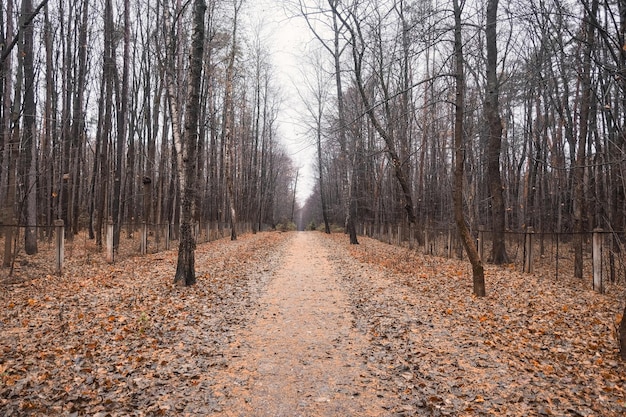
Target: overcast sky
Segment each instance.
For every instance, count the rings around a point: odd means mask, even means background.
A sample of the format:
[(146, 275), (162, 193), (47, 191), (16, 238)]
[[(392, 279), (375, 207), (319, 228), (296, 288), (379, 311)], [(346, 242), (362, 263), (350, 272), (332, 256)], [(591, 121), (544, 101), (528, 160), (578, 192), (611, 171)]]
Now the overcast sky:
[(301, 70), (306, 61), (305, 57), (311, 45), (311, 35), (303, 19), (299, 18), (289, 18), (284, 8), (284, 1), (278, 0), (249, 0), (246, 4), (246, 18), (250, 27), (256, 26), (258, 22), (262, 23), (264, 37), (268, 48), (271, 52), (271, 60), (276, 71), (275, 77), (283, 92), (284, 102), (279, 115), (279, 132), (281, 139), (286, 146), (296, 166), (300, 168), (297, 195), (301, 204), (308, 197), (315, 182), (315, 178), (313, 162), (315, 158), (315, 149), (311, 142), (311, 138), (307, 136), (302, 125), (302, 119), (304, 111), (296, 86), (302, 86), (302, 75)]

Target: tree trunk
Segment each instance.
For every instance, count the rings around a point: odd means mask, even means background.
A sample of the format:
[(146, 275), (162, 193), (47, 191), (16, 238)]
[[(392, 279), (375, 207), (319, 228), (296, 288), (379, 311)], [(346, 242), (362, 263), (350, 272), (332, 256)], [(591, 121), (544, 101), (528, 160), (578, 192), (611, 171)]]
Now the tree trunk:
[(234, 4), (234, 12), (231, 42), (232, 42), (226, 73), (226, 81), (224, 103), (224, 123), (223, 138), (225, 154), (224, 155), (224, 172), (226, 184), (227, 197), (230, 214), (231, 230), (231, 240), (237, 240), (237, 214), (235, 197), (234, 178), (234, 139), (233, 135), (234, 123), (233, 95), (234, 69), (237, 46), (237, 21), (239, 11), (243, 2), (242, 0), (236, 0)]
[(465, 108), (465, 84), (462, 33), (461, 8), (458, 0), (453, 0), (455, 24), (454, 33), (455, 74), (456, 93), (455, 104), (455, 115), (454, 136), (455, 158), (453, 193), (454, 211), (454, 216), (458, 231), (472, 266), (473, 276), (473, 291), (476, 296), (482, 297), (486, 295), (483, 263), (479, 256), (466, 223), (463, 207), (464, 153), (463, 123)]
[[(34, 91), (35, 85), (33, 39), (33, 21), (23, 25), (22, 40), (22, 45), (19, 55), (23, 69), (24, 90), (22, 144), (23, 151), (21, 160), (22, 166), (23, 183), (25, 188), (24, 212), (26, 225), (25, 234), (25, 252), (29, 255), (37, 254), (37, 180), (37, 167), (35, 131), (36, 112)], [(32, 0), (22, 0), (21, 18), (24, 22), (33, 12)]]
[[(8, 123), (5, 127), (5, 139), (8, 144), (8, 152), (7, 195), (6, 202), (8, 223), (15, 226), (18, 222), (18, 214), (16, 208), (17, 184), (17, 163), (19, 156), (20, 132), (19, 123), (20, 111), (22, 104), (22, 65), (17, 66), (14, 96), (13, 102), (11, 105), (10, 94), (13, 85), (9, 71), (12, 58), (8, 55), (5, 61), (5, 89), (7, 92), (5, 98), (8, 112), (7, 115), (10, 119)], [(3, 266), (12, 266), (16, 255), (16, 250), (17, 228), (9, 227), (5, 237), (5, 249), (4, 253)], [(10, 22), (6, 31), (12, 30)], [(8, 4), (12, 5), (11, 0)]]
[(97, 212), (96, 223), (96, 242), (97, 246), (101, 247), (103, 242), (102, 234), (106, 219), (110, 214), (107, 209), (108, 197), (110, 192), (109, 175), (110, 170), (109, 159), (110, 140), (113, 127), (113, 88), (115, 68), (113, 45), (113, 29), (108, 22), (113, 18), (106, 15), (110, 10), (106, 7), (105, 12), (105, 22), (103, 56), (103, 70), (104, 96), (101, 101), (102, 110), (104, 119), (102, 125), (101, 152), (95, 157), (100, 159), (99, 167), (100, 169), (99, 182), (100, 186), (96, 193), (96, 208)]
[(580, 80), (581, 93), (580, 102), (579, 133), (575, 167), (573, 169), (574, 203), (574, 253), (575, 257), (574, 264), (574, 277), (583, 278), (583, 247), (584, 217), (586, 213), (585, 190), (585, 172), (587, 140), (589, 128), (589, 116), (592, 91), (591, 86), (591, 66), (595, 35), (595, 29), (592, 23), (598, 8), (598, 0), (592, 0), (591, 12), (592, 16), (586, 16), (582, 23), (584, 32), (583, 58)]
[(341, 47), (339, 42), (341, 35), (338, 23), (338, 13), (335, 12), (336, 1), (329, 0), (333, 5), (333, 19), (334, 39), (332, 52), (334, 63), (339, 125), (339, 131), (338, 133), (341, 153), (342, 187), (343, 201), (345, 209), (345, 225), (349, 238), (350, 244), (358, 244), (352, 208), (354, 205), (353, 201), (354, 197), (352, 190), (351, 182), (355, 179), (348, 175), (349, 165), (350, 160), (347, 148), (346, 129), (346, 118), (345, 105), (343, 93), (341, 70)]
[(487, 6), (486, 39), (487, 58), (486, 75), (487, 82), (484, 106), (484, 116), (488, 131), (487, 168), (487, 176), (491, 197), (491, 215), (493, 239), (492, 258), (493, 264), (502, 264), (508, 262), (505, 243), (505, 209), (503, 195), (503, 187), (500, 169), (500, 163), (502, 128), (502, 124), (499, 112), (499, 88), (497, 74), (497, 33), (496, 28), (498, 0), (489, 0)]
[[(116, 250), (119, 246), (120, 232), (123, 213), (122, 210), (123, 199), (121, 195), (125, 167), (123, 161), (125, 150), (127, 132), (128, 114), (129, 52), (130, 44), (129, 34), (128, 7), (128, 0), (124, 0), (124, 37), (123, 62), (121, 86), (119, 80), (116, 67), (113, 68), (117, 106), (117, 120), (115, 168), (113, 191), (112, 214), (114, 225), (114, 240), (113, 244)], [(111, 0), (106, 0), (106, 8), (111, 10), (108, 14), (108, 23), (113, 31), (113, 24)]]
[(182, 194), (180, 233), (177, 268), (174, 282), (186, 286), (194, 284), (196, 280), (195, 273), (195, 252), (196, 242), (192, 230), (197, 161), (198, 123), (200, 108), (200, 94), (204, 45), (204, 18), (206, 7), (204, 0), (194, 0), (193, 29), (190, 56), (190, 64), (186, 108), (184, 142), (177, 146), (179, 153), (183, 155), (179, 160), (180, 186)]
[(316, 121), (316, 137), (317, 151), (318, 173), (318, 178), (319, 184), (322, 215), (324, 223), (324, 230), (326, 234), (331, 234), (329, 221), (327, 203), (325, 193), (323, 170), (322, 148), (321, 144), (322, 140), (322, 131), (321, 120), (322, 112), (321, 108), (322, 104), (320, 101), (318, 104), (318, 117)]

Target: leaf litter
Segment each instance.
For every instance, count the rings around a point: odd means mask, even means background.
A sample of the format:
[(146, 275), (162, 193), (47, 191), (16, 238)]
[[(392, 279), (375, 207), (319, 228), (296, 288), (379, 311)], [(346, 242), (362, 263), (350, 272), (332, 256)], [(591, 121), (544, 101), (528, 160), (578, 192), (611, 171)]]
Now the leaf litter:
[(371, 342), (366, 355), (375, 373), (388, 382), (387, 388), (406, 408), (405, 415), (504, 416), (544, 415), (549, 416), (622, 416), (626, 414), (626, 367), (618, 359), (618, 346), (615, 331), (616, 320), (623, 307), (623, 289), (615, 286), (603, 295), (593, 292), (584, 281), (572, 279), (555, 280), (537, 275), (521, 274), (508, 267), (488, 266), (486, 272), (488, 296), (482, 299), (471, 296), (471, 270), (466, 262), (421, 255), (414, 251), (363, 238), (360, 245), (348, 248), (334, 236), (335, 253), (339, 271), (343, 271), (343, 282), (351, 299), (357, 328), (368, 334)]
[(0, 296), (3, 307), (0, 313), (0, 412), (3, 416), (34, 415), (204, 415), (210, 413), (215, 402), (211, 395), (211, 370), (226, 366), (223, 350), (246, 319), (281, 254), (284, 237), (276, 232), (244, 236), (234, 242), (224, 239), (199, 246), (196, 252), (197, 285), (181, 289), (172, 283), (176, 262), (176, 250), (140, 258), (131, 258), (114, 265), (102, 264), (65, 274), (61, 277), (48, 276), (3, 288)]
[[(348, 299), (355, 327), (369, 341), (358, 353), (376, 387), (378, 396), (386, 400), (377, 415), (484, 416), (620, 416), (626, 414), (626, 367), (619, 361), (615, 331), (617, 318), (623, 306), (623, 288), (610, 286), (607, 294), (595, 294), (584, 281), (518, 273), (507, 267), (486, 267), (488, 297), (481, 299), (471, 296), (471, 272), (466, 262), (433, 257), (361, 237), (359, 246), (349, 246), (342, 234), (325, 238), (331, 262)], [(3, 284), (0, 300), (0, 414), (5, 416), (32, 415), (228, 415), (225, 405), (233, 402), (227, 387), (215, 387), (216, 381), (240, 385), (241, 381), (215, 378), (230, 366), (229, 351), (260, 308), (258, 301), (280, 264), (288, 233), (261, 233), (239, 237), (238, 241), (221, 240), (201, 245), (196, 252), (197, 285), (182, 289), (171, 283), (176, 263), (176, 250), (123, 261), (112, 265), (92, 261), (70, 266), (62, 277), (47, 276), (16, 284)]]

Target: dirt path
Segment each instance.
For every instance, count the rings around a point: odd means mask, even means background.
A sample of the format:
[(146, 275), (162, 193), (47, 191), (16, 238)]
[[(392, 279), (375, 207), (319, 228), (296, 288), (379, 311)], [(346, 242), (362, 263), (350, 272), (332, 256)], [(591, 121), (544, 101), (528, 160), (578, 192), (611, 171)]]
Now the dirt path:
[(613, 324), (623, 307), (623, 286), (610, 286), (606, 294), (596, 294), (587, 283), (575, 278), (555, 280), (542, 274), (531, 275), (500, 267), (488, 266), (489, 296), (481, 300), (471, 296), (471, 281), (466, 261), (425, 256), (419, 252), (361, 237), (359, 245), (348, 245), (343, 234), (270, 232), (245, 235), (236, 241), (225, 239), (200, 245), (196, 253), (197, 284), (184, 289), (172, 283), (177, 258), (175, 250), (127, 260), (112, 265), (86, 257), (71, 257), (63, 276), (44, 276), (24, 282), (0, 285), (0, 415), (4, 417), (83, 415), (121, 417), (176, 416), (248, 417), (311, 416), (453, 416), (457, 417), (550, 415), (622, 417), (626, 415), (626, 365), (618, 360)]
[(318, 234), (300, 233), (293, 235), (292, 240), (264, 295), (259, 300), (260, 308), (245, 334), (233, 344), (232, 358), (229, 368), (230, 376), (236, 381), (229, 394), (231, 398), (223, 413), (229, 416), (344, 416), (353, 415), (368, 416), (383, 415), (384, 407), (376, 392), (376, 383), (369, 375), (360, 354), (366, 341), (354, 328), (347, 297), (340, 287), (328, 257), (329, 253)]

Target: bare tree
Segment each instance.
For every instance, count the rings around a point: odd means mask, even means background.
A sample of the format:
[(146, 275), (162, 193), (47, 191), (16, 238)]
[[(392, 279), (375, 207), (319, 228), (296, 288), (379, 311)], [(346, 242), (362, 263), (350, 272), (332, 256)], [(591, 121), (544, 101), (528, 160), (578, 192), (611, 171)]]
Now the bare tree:
[[(342, 15), (334, 3), (332, 9), (349, 33), (352, 50), (352, 58), (354, 67), (355, 83), (358, 90), (367, 115), (375, 130), (385, 143), (387, 153), (396, 179), (401, 191), (408, 222), (413, 225), (416, 220), (410, 181), (404, 169), (404, 163), (398, 151), (394, 137), (395, 131), (395, 126), (392, 122), (390, 106), (391, 94), (381, 70), (377, 75), (383, 93), (382, 104), (389, 122), (385, 126), (381, 121), (376, 112), (376, 105), (371, 100), (366, 88), (366, 83), (364, 76), (365, 55), (368, 42), (365, 38), (362, 27), (361, 17), (357, 15), (355, 10), (346, 10), (346, 16)], [(383, 53), (383, 48), (379, 47), (378, 53)]]
[(237, 36), (239, 12), (243, 4), (243, 0), (234, 0), (234, 11), (231, 35), (231, 49), (228, 58), (228, 65), (226, 71), (225, 90), (224, 105), (223, 140), (225, 149), (224, 162), (224, 171), (226, 182), (228, 204), (229, 204), (231, 227), (231, 240), (237, 240), (237, 213), (235, 197), (234, 170), (234, 108), (233, 97), (235, 64), (235, 60), (237, 52)]
[(473, 291), (475, 295), (481, 297), (486, 295), (484, 276), (484, 267), (473, 241), (466, 223), (463, 204), (463, 192), (465, 149), (464, 133), (465, 91), (465, 76), (462, 31), (462, 7), (457, 0), (453, 0), (454, 24), (455, 95), (454, 145), (455, 151), (454, 182), (453, 194), (454, 208), (454, 216), (458, 231), (472, 266), (473, 276)]
[(327, 198), (325, 193), (326, 181), (324, 170), (323, 147), (324, 119), (326, 115), (326, 104), (328, 100), (328, 81), (320, 52), (314, 54), (312, 65), (314, 69), (313, 74), (309, 74), (302, 72), (308, 92), (311, 99), (307, 98), (306, 92), (299, 91), (300, 96), (306, 107), (310, 122), (305, 121), (314, 135), (317, 154), (317, 176), (319, 187), (319, 195), (324, 226), (325, 233), (330, 234), (330, 223), (329, 219)]
[(503, 187), (500, 169), (500, 162), (502, 135), (502, 123), (499, 112), (499, 81), (497, 75), (497, 18), (498, 0), (488, 0), (487, 6), (486, 37), (487, 62), (486, 69), (486, 88), (484, 106), (484, 115), (488, 133), (487, 166), (487, 176), (491, 197), (491, 208), (493, 241), (492, 252), (492, 263), (501, 264), (508, 262), (505, 243), (505, 208), (503, 194)]
[[(0, 197), (4, 197), (3, 217), (4, 222), (11, 224), (16, 224), (15, 209), (15, 163), (17, 159), (18, 143), (15, 142), (12, 132), (12, 125), (14, 121), (13, 108), (13, 102), (11, 98), (13, 91), (13, 79), (11, 73), (13, 57), (11, 53), (3, 53), (3, 58), (0, 62), (0, 73), (3, 86), (2, 115), (2, 121), (0, 134), (2, 135), (3, 145), (2, 173), (0, 177), (3, 181), (0, 185)], [(5, 234), (5, 242), (3, 262), (3, 266), (7, 267), (11, 265), (13, 256), (13, 228), (7, 228)], [(14, 36), (13, 30), (13, 0), (8, 0), (7, 5), (6, 36), (4, 36), (6, 42)], [(5, 196), (1, 195), (4, 187), (4, 180), (6, 180)]]
[[(336, 134), (340, 152), (339, 156), (341, 185), (341, 196), (345, 215), (344, 224), (351, 244), (358, 244), (355, 222), (356, 210), (356, 196), (354, 192), (354, 157), (349, 153), (347, 139), (348, 122), (346, 113), (343, 82), (342, 61), (342, 56), (347, 45), (342, 39), (345, 26), (341, 21), (337, 11), (338, 4), (337, 0), (327, 0), (330, 11), (330, 20), (328, 26), (332, 34), (332, 40), (325, 40), (319, 30), (315, 28), (312, 18), (316, 13), (312, 13), (304, 2), (299, 1), (299, 12), (305, 19), (310, 30), (323, 47), (331, 56), (333, 60), (337, 107), (337, 121)], [(320, 187), (320, 191), (323, 195), (324, 190)]]
[[(36, 141), (35, 136), (36, 129), (35, 84), (33, 37), (34, 33), (32, 21), (30, 23), (23, 23), (22, 39), (19, 56), (21, 65), (23, 69), (24, 92), (22, 141), (21, 145), (22, 149), (21, 165), (22, 179), (25, 188), (24, 207), (24, 216), (26, 225), (25, 238), (25, 252), (30, 255), (37, 253), (37, 191), (36, 187), (37, 181)], [(22, 6), (21, 15), (24, 22), (26, 21), (33, 11), (32, 0), (22, 0)]]
[[(574, 277), (583, 278), (583, 245), (584, 217), (586, 213), (585, 179), (587, 143), (589, 130), (592, 88), (591, 83), (591, 68), (594, 48), (595, 34), (595, 27), (593, 23), (598, 7), (598, 0), (591, 0), (591, 9), (587, 13), (582, 23), (583, 39), (582, 49), (583, 53), (580, 74), (580, 110), (578, 136), (578, 145), (576, 155), (576, 165), (573, 169), (573, 178), (574, 196), (573, 203), (574, 211), (573, 216), (575, 237), (574, 238), (574, 252), (575, 256), (574, 267)], [(583, 0), (585, 4), (589, 0)]]
[(196, 244), (192, 229), (193, 215), (193, 205), (195, 201), (196, 157), (198, 138), (198, 123), (200, 107), (200, 89), (203, 65), (204, 43), (204, 19), (206, 8), (205, 0), (194, 0), (193, 15), (193, 27), (189, 65), (189, 82), (187, 94), (184, 139), (184, 143), (177, 143), (177, 149), (179, 156), (179, 179), (182, 192), (181, 220), (180, 225), (180, 238), (177, 268), (174, 282), (187, 286), (195, 283), (195, 250)]

